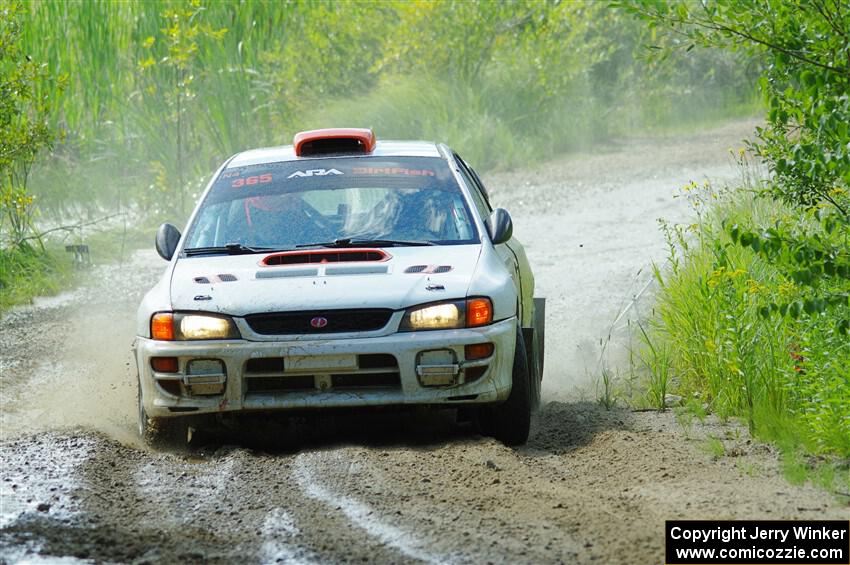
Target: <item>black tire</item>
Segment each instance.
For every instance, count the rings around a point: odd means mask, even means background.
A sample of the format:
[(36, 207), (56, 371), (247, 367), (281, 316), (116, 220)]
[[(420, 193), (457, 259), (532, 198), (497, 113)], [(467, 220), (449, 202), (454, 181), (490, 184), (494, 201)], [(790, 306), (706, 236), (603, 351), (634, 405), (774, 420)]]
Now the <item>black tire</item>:
[(512, 372), (512, 388), (508, 398), (502, 403), (490, 408), (492, 420), (488, 423), (486, 414), (483, 422), (492, 424), (492, 436), (508, 446), (515, 446), (525, 444), (529, 435), (533, 405), (533, 391), (524, 343), (521, 333), (518, 329)]
[(142, 399), (141, 385), (138, 383), (138, 433), (145, 445), (155, 448), (173, 449), (185, 447), (187, 443), (189, 430), (187, 417), (153, 418), (147, 416)]

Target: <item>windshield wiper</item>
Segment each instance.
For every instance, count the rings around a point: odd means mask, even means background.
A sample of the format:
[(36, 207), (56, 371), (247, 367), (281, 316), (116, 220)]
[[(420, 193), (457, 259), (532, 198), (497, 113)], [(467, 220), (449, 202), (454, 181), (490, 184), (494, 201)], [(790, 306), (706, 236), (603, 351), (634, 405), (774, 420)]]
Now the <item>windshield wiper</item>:
[(231, 243), (224, 246), (217, 246), (189, 248), (183, 250), (184, 254), (188, 256), (222, 254), (234, 255), (264, 253), (278, 251), (286, 251), (290, 249), (279, 249), (263, 247), (253, 247), (244, 245), (240, 243)]
[(437, 244), (431, 241), (419, 240), (372, 239), (364, 238), (338, 238), (330, 242), (304, 244), (296, 245), (297, 248), (314, 247), (340, 248), (364, 246), (389, 247), (420, 246), (433, 246)]

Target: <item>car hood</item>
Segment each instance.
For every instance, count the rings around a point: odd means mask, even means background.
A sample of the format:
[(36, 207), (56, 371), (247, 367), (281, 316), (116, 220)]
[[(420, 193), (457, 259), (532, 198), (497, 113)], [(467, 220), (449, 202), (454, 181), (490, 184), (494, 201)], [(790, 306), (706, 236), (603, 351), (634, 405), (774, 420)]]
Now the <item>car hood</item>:
[(388, 257), (380, 261), (353, 261), (267, 266), (262, 263), (269, 254), (195, 257), (181, 258), (176, 261), (171, 278), (171, 300), (174, 311), (187, 310), (217, 312), (237, 316), (266, 312), (361, 308), (390, 308), (396, 310), (427, 302), (465, 297), (481, 252), (481, 244), (470, 245), (392, 248), (381, 249)]

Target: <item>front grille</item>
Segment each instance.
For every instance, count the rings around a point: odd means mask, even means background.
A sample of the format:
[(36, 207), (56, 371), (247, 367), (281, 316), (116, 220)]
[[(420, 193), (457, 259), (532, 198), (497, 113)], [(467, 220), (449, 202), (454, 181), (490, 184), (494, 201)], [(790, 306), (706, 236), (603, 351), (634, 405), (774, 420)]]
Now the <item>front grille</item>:
[(392, 373), (357, 373), (337, 374), (331, 375), (332, 387), (336, 389), (382, 388), (399, 388), (401, 384), (400, 380), (400, 376), (398, 372)]
[(247, 361), (245, 369), (245, 373), (282, 373), (284, 370), (284, 362), (282, 357), (274, 357), (272, 358), (254, 358)]
[(378, 330), (386, 326), (394, 311), (387, 309), (371, 309), (353, 310), (337, 310), (254, 314), (246, 316), (245, 320), (254, 332), (264, 335), (321, 334), (370, 331)]
[(310, 391), (315, 390), (314, 376), (310, 375), (305, 376), (273, 377), (251, 378), (246, 378), (246, 393), (277, 392)]

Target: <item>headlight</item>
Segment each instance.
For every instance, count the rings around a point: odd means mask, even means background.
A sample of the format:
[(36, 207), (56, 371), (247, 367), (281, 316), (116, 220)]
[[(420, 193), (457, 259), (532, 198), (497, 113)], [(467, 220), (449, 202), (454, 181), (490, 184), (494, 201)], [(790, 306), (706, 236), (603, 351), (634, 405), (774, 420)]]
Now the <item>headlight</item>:
[(493, 318), (492, 303), (488, 298), (471, 298), (466, 300), (437, 303), (429, 304), (412, 308), (407, 311), (400, 326), (400, 331), (430, 330), (439, 329), (451, 329), (482, 326), (491, 323)]
[(410, 329), (441, 329), (462, 327), (461, 323), (463, 320), (462, 313), (463, 307), (462, 303), (443, 303), (411, 310), (407, 313), (407, 319)]
[(241, 337), (234, 323), (230, 317), (206, 314), (170, 313), (156, 313), (151, 320), (151, 335), (154, 340), (199, 340), (222, 339), (237, 339)]

